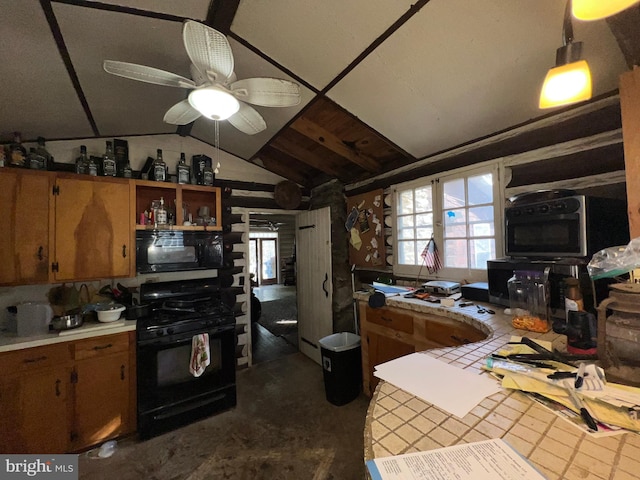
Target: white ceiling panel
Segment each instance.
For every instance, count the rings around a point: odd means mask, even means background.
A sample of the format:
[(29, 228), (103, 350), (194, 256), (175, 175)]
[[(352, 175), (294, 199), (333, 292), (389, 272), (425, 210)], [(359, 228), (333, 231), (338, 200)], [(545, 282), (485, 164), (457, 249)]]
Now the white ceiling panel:
[(124, 7), (132, 8), (145, 11), (171, 15), (198, 20), (206, 20), (209, 6), (214, 0), (186, 0), (174, 1), (142, 0), (90, 0), (90, 2), (114, 5)]
[(275, 0), (263, 1), (241, 0), (239, 7), (231, 27), (232, 31), (260, 49), (264, 53), (317, 88), (322, 89), (343, 70), (365, 49), (402, 15), (407, 11), (413, 2), (405, 0), (348, 0)]
[(82, 88), (93, 113), (100, 135), (123, 135), (130, 132), (143, 134), (175, 132), (176, 127), (162, 122), (165, 112), (174, 104), (186, 98), (187, 90), (149, 84), (110, 75), (103, 70), (102, 63), (106, 59), (123, 61), (150, 66), (189, 77), (189, 60), (183, 45), (181, 31), (183, 23), (148, 18), (140, 16), (64, 4), (54, 4), (54, 10)]
[(24, 139), (34, 139), (38, 136), (49, 138), (64, 138), (93, 135), (91, 127), (76, 93), (38, 0), (5, 0), (0, 3), (0, 17), (2, 21), (2, 47), (0, 51), (1, 91), (0, 141), (13, 139), (13, 130), (21, 130)]
[[(301, 103), (293, 107), (269, 107), (253, 106), (264, 117), (268, 129), (255, 135), (248, 135), (239, 131), (225, 121), (220, 122), (219, 136), (220, 146), (223, 150), (230, 152), (244, 159), (249, 159), (287, 123), (312, 99), (314, 94), (307, 87), (301, 86)], [(235, 72), (238, 79), (243, 79), (255, 77), (267, 77), (280, 78), (292, 80), (289, 76), (253, 52), (232, 39), (229, 40), (234, 56), (235, 64)], [(202, 118), (196, 121), (192, 130), (192, 135), (212, 145), (215, 143), (214, 125), (212, 121)]]
[[(469, 2), (465, 0), (433, 0), (331, 90), (328, 96), (414, 156), (420, 158), (545, 114), (537, 106), (539, 91), (546, 72), (555, 63), (555, 51), (562, 43), (562, 30), (564, 3), (557, 0), (537, 0), (533, 10), (529, 0)], [(605, 22), (591, 22), (575, 25), (576, 40), (585, 41), (584, 53), (592, 67), (595, 95), (617, 89), (617, 76), (627, 69), (620, 51)]]

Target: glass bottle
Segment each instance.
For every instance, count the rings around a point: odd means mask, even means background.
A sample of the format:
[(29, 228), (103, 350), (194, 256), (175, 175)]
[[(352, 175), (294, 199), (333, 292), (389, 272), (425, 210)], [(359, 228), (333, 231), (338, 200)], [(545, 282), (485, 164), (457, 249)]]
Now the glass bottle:
[(98, 166), (91, 155), (89, 157), (86, 168), (86, 173), (90, 175), (91, 176), (97, 176), (98, 174)]
[(22, 144), (20, 132), (14, 132), (14, 141), (9, 147), (9, 165), (15, 167), (25, 167), (25, 165), (27, 154), (26, 150)]
[(128, 160), (127, 160), (123, 168), (122, 173), (123, 177), (126, 178), (132, 178), (132, 169)]
[(157, 209), (155, 213), (155, 222), (158, 224), (163, 225), (168, 223), (168, 218), (167, 211), (164, 205), (164, 200), (162, 196), (160, 199), (160, 205)]
[(106, 141), (106, 149), (102, 159), (102, 175), (107, 176), (116, 176), (117, 171), (116, 166), (115, 156), (113, 150), (113, 145), (111, 141)]
[(28, 165), (29, 169), (42, 170), (46, 169), (46, 159), (37, 153), (37, 149), (35, 147), (31, 147), (28, 156)]
[(582, 294), (580, 289), (579, 280), (573, 277), (568, 277), (565, 281), (566, 288), (564, 296), (565, 296), (565, 308), (566, 318), (568, 319), (569, 315), (569, 311), (579, 311), (584, 310), (584, 303)]
[(185, 154), (183, 151), (180, 156), (179, 162), (176, 168), (177, 172), (177, 178), (179, 184), (190, 184), (190, 169), (186, 162)]
[(85, 145), (80, 145), (80, 156), (76, 158), (75, 165), (75, 172), (78, 174), (88, 174), (88, 167), (87, 150)]
[(166, 165), (163, 159), (162, 154), (162, 150), (157, 148), (157, 156), (154, 162), (152, 167), (153, 175), (154, 180), (163, 182), (166, 181)]
[(36, 148), (36, 153), (44, 158), (44, 165), (43, 169), (49, 170), (53, 170), (54, 159), (52, 155), (49, 153), (45, 147), (45, 138), (40, 136), (37, 139), (38, 146)]
[(209, 186), (213, 186), (214, 180), (214, 174), (213, 170), (211, 166), (206, 165), (204, 168), (203, 175), (203, 185)]

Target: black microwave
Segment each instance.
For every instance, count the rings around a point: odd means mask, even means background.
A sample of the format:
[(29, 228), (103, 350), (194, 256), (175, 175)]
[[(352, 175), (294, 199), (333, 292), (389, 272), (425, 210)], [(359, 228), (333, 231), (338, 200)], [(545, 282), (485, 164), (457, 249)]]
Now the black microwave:
[(213, 269), (223, 267), (223, 241), (221, 233), (201, 231), (157, 230), (142, 230), (136, 232), (136, 273), (151, 273), (196, 270)]
[(629, 228), (626, 202), (622, 200), (574, 195), (539, 202), (520, 204), (505, 208), (505, 254), (510, 257), (545, 258), (588, 257), (604, 248), (627, 244), (629, 240)]

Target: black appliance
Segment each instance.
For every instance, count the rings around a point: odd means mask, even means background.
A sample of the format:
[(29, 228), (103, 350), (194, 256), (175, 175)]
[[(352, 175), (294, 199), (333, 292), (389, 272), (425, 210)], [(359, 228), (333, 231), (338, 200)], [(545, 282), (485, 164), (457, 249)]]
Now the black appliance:
[[(236, 335), (235, 330), (235, 318), (231, 309), (221, 301), (217, 279), (213, 278), (141, 284), (140, 290), (140, 302), (152, 306), (151, 314), (138, 320), (136, 325), (137, 341), (137, 410), (138, 432), (141, 439), (146, 439), (227, 409), (236, 406), (235, 360)], [(209, 335), (210, 363), (201, 376), (196, 377), (189, 372), (193, 336), (204, 333)]]
[(136, 232), (136, 273), (146, 273), (197, 270), (219, 268), (223, 266), (223, 241), (221, 232), (168, 230), (141, 230)]
[(595, 355), (597, 352), (597, 320), (594, 314), (584, 311), (569, 311), (567, 321), (557, 320), (553, 322), (553, 332), (567, 336), (567, 349), (568, 353), (577, 354), (590, 354)]
[(629, 229), (626, 202), (622, 200), (577, 195), (565, 196), (561, 192), (554, 196), (550, 196), (544, 200), (535, 201), (536, 197), (525, 195), (521, 198), (516, 198), (509, 207), (505, 208), (505, 252), (507, 256), (514, 257), (541, 258), (589, 257), (603, 248), (620, 245), (626, 245), (629, 241)]

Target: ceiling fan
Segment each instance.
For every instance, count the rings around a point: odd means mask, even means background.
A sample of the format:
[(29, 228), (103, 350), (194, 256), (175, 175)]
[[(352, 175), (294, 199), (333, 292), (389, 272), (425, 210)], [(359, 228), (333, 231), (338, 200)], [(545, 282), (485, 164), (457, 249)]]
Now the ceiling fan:
[(266, 124), (263, 118), (250, 104), (269, 107), (283, 107), (294, 106), (300, 103), (300, 92), (299, 85), (289, 80), (263, 77), (237, 80), (234, 71), (234, 58), (227, 38), (217, 30), (195, 21), (186, 20), (183, 25), (183, 42), (191, 63), (190, 70), (192, 79), (151, 67), (106, 59), (103, 64), (104, 70), (111, 74), (131, 79), (159, 85), (191, 89), (187, 99), (172, 106), (165, 114), (164, 122), (177, 125), (185, 125), (194, 121), (201, 116), (214, 120), (228, 120), (235, 128), (247, 134), (256, 134), (266, 129)]

